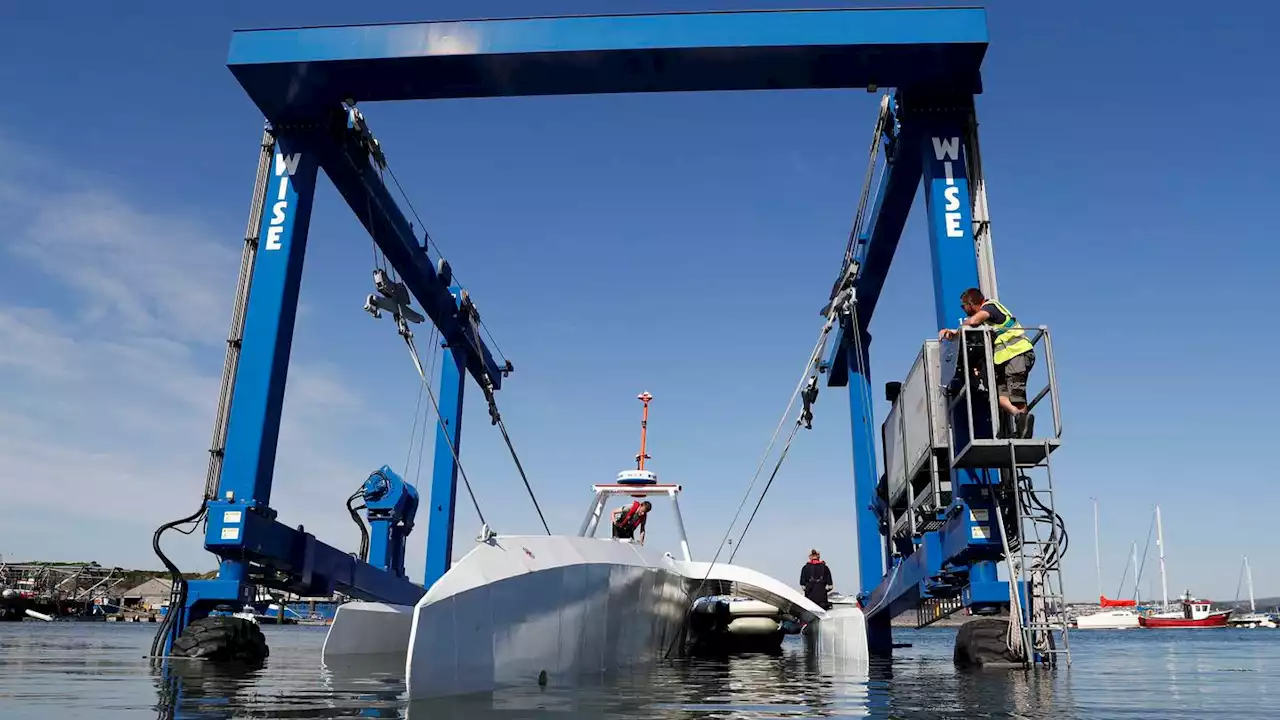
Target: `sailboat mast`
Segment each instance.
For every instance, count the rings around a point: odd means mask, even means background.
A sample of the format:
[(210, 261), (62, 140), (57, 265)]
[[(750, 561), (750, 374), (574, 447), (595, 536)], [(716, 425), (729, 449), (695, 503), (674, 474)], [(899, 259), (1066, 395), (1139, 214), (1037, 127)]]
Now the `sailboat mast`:
[(1138, 559), (1136, 551), (1136, 540), (1131, 545), (1132, 563), (1135, 575), (1134, 582), (1134, 597), (1135, 603), (1137, 602), (1140, 594), (1140, 579), (1138, 571)]
[(1246, 576), (1247, 587), (1249, 596), (1250, 608), (1250, 612), (1256, 612), (1253, 583), (1251, 571), (1247, 556), (1245, 556), (1244, 561)]
[(1095, 538), (1095, 551), (1098, 593), (1100, 598), (1104, 596), (1102, 580), (1102, 573), (1099, 538), (1099, 522), (1098, 503), (1096, 498), (1093, 498), (1094, 512)]
[(1163, 606), (1168, 607), (1168, 600), (1167, 581), (1165, 563), (1165, 550), (1163, 540), (1161, 514), (1159, 505), (1156, 505), (1157, 543), (1159, 551), (1159, 556), (1162, 590), (1162, 596)]

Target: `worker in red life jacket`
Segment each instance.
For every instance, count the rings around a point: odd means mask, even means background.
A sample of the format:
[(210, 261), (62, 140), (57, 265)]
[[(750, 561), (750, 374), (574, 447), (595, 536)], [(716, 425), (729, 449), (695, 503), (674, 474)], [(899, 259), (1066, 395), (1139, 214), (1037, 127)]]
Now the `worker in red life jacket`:
[(612, 513), (613, 538), (624, 539), (633, 539), (637, 530), (639, 531), (639, 543), (643, 545), (645, 540), (645, 531), (647, 516), (652, 506), (649, 501), (633, 502), (629, 508), (617, 508)]
[(829, 610), (831, 606), (828, 595), (833, 588), (832, 576), (828, 566), (821, 559), (819, 552), (815, 549), (811, 549), (808, 561), (802, 568), (799, 584), (807, 599), (825, 610)]

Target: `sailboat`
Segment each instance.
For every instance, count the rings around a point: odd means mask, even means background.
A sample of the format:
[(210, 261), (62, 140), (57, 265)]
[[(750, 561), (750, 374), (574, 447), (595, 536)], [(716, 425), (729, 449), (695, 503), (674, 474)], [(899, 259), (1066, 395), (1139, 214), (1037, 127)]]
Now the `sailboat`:
[(1160, 508), (1157, 504), (1155, 509), (1162, 589), (1163, 610), (1154, 614), (1139, 616), (1139, 625), (1144, 628), (1195, 628), (1226, 627), (1230, 611), (1213, 611), (1211, 601), (1193, 598), (1188, 590), (1179, 599), (1179, 605), (1171, 607), (1168, 598), (1165, 558)]
[(1244, 571), (1247, 583), (1250, 612), (1241, 614), (1232, 614), (1227, 623), (1232, 627), (1254, 628), (1255, 627), (1276, 628), (1277, 624), (1270, 615), (1257, 612), (1256, 608), (1251, 570), (1247, 556), (1244, 556)]
[[(1135, 600), (1114, 600), (1106, 597), (1102, 589), (1102, 573), (1099, 537), (1098, 504), (1094, 498), (1095, 552), (1100, 608), (1098, 612), (1076, 617), (1074, 622), (1077, 629), (1124, 629), (1139, 627), (1138, 615), (1135, 609), (1137, 593), (1135, 579)], [(1132, 547), (1135, 558), (1134, 566), (1136, 575), (1136, 544)]]

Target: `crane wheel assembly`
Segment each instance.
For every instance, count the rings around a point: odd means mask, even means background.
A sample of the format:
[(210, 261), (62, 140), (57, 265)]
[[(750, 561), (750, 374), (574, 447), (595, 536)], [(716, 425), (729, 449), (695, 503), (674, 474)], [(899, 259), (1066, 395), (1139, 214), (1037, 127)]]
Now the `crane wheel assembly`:
[(1010, 649), (1008, 641), (1010, 626), (1009, 620), (998, 618), (976, 618), (963, 624), (957, 632), (953, 654), (953, 661), (956, 666), (961, 668), (1024, 667), (1024, 662), (1021, 656)]
[(208, 616), (190, 623), (173, 644), (172, 655), (176, 657), (195, 658), (222, 662), (261, 663), (269, 656), (269, 650), (265, 636), (257, 623), (244, 618), (229, 616)]

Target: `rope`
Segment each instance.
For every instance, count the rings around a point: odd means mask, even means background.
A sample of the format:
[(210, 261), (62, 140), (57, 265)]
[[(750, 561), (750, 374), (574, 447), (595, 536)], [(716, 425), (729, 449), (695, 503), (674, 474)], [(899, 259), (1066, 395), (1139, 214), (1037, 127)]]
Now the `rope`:
[(402, 328), (401, 334), (405, 341), (413, 361), (436, 414), (438, 426), (443, 430), (443, 437), (450, 451), (478, 517), (482, 525), (488, 525), (477, 500), (453, 442), (449, 438), (448, 431), (444, 424), (437, 400), (423, 369), (418, 352), (412, 338), (412, 334), (406, 328)]

